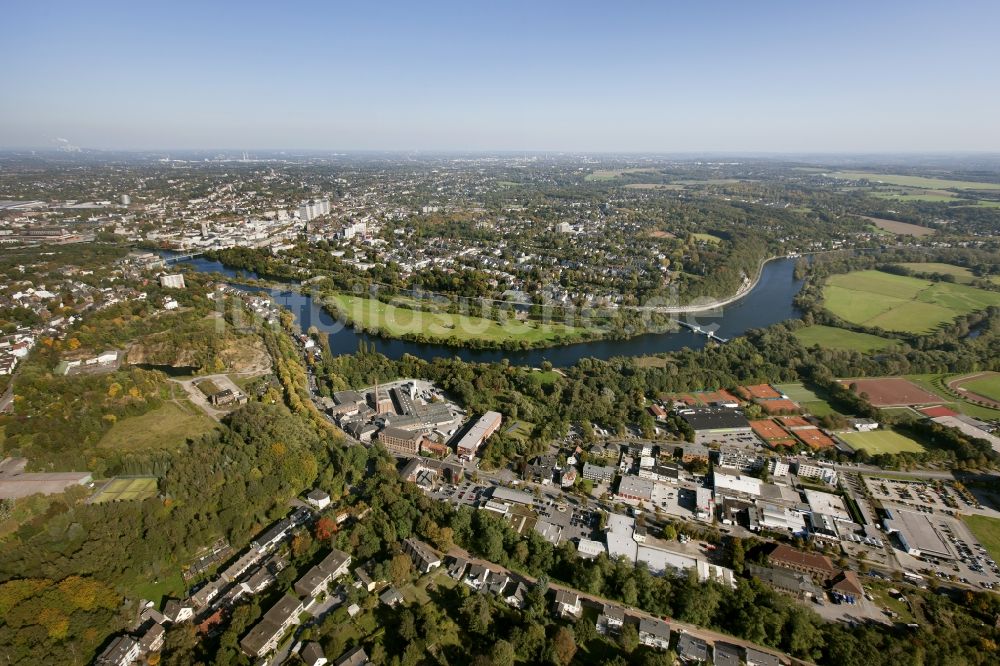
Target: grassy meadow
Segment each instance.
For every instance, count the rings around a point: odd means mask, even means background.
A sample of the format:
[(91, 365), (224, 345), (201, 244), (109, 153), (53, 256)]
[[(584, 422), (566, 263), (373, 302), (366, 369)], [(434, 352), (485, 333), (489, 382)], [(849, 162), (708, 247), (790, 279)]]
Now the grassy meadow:
[(884, 174), (860, 171), (839, 171), (828, 174), (832, 177), (848, 180), (856, 180), (867, 179), (874, 183), (881, 183), (898, 186), (931, 189), (986, 190), (1000, 190), (1000, 184), (932, 178), (925, 177), (894, 174)]
[(987, 376), (961, 383), (961, 387), (978, 394), (994, 400), (1000, 401), (1000, 373)]
[(826, 348), (857, 351), (864, 353), (884, 349), (896, 341), (877, 336), (824, 325), (813, 325), (797, 329), (793, 335), (805, 346), (809, 347), (816, 345)]
[(831, 313), (851, 323), (884, 330), (918, 334), (928, 333), (959, 316), (984, 309), (990, 306), (1000, 306), (1000, 294), (959, 284), (935, 282), (871, 270), (864, 270), (831, 276), (823, 290), (825, 306)]
[(1000, 560), (1000, 519), (979, 515), (962, 516), (964, 521), (978, 541), (987, 549), (994, 560)]
[(523, 341), (530, 343), (568, 343), (583, 340), (586, 329), (558, 323), (544, 323), (533, 321), (508, 320), (503, 323), (477, 316), (439, 312), (426, 312), (390, 304), (375, 300), (340, 293), (330, 295), (324, 303), (346, 316), (358, 326), (367, 329), (378, 329), (393, 337), (408, 335), (421, 335), (430, 340), (445, 340), (453, 338), (460, 341), (483, 340), (494, 342)]
[(124, 451), (133, 451), (158, 448), (169, 449), (178, 449), (190, 438), (195, 438), (214, 429), (217, 423), (187, 400), (178, 399), (177, 401), (166, 401), (158, 408), (144, 414), (120, 420), (102, 437), (99, 446)]

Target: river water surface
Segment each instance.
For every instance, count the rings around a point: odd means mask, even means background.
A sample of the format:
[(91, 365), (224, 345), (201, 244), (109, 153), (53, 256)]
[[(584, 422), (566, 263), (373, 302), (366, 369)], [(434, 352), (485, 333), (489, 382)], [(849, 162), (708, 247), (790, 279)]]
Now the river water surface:
[[(408, 354), (428, 360), (438, 357), (456, 357), (473, 362), (496, 362), (506, 358), (513, 364), (538, 367), (546, 359), (556, 366), (569, 366), (584, 358), (608, 359), (614, 356), (635, 356), (674, 351), (687, 347), (698, 350), (706, 345), (707, 338), (684, 328), (675, 332), (645, 334), (623, 340), (600, 340), (546, 348), (512, 351), (455, 348), (437, 344), (423, 344), (368, 335), (343, 325), (309, 296), (290, 290), (270, 289), (237, 285), (242, 289), (266, 292), (279, 304), (291, 311), (303, 331), (312, 326), (328, 334), (331, 351), (335, 354), (356, 353), (360, 341), (364, 341), (386, 356), (396, 359)], [(792, 303), (803, 283), (794, 279), (795, 259), (783, 258), (766, 263), (756, 286), (738, 302), (726, 306), (715, 313), (700, 313), (696, 315), (682, 315), (682, 319), (696, 325), (713, 328), (719, 337), (728, 338), (740, 336), (749, 329), (765, 327), (800, 315)], [(185, 262), (195, 270), (209, 273), (216, 272), (229, 277), (257, 278), (253, 273), (232, 270), (218, 262), (199, 257)]]

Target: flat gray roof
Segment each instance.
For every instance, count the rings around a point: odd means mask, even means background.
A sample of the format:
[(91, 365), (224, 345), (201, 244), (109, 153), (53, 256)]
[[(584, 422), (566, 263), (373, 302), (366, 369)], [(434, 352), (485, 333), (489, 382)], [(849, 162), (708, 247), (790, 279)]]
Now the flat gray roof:
[(942, 540), (930, 519), (924, 514), (907, 510), (892, 510), (894, 518), (889, 523), (890, 527), (899, 531), (904, 537), (909, 546), (925, 553), (938, 557), (953, 559), (954, 555), (948, 545)]
[(532, 494), (524, 491), (512, 489), (500, 486), (493, 487), (492, 496), (494, 500), (518, 503), (528, 505), (533, 505), (535, 498)]

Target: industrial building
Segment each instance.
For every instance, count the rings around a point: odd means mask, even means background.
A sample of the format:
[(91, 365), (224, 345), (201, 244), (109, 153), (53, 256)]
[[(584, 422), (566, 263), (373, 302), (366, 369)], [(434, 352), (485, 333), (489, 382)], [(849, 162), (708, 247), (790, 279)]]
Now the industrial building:
[(378, 433), (378, 438), (388, 451), (392, 453), (410, 456), (414, 456), (419, 455), (421, 441), (424, 439), (422, 433), (402, 429), (394, 427), (387, 427)]
[(181, 274), (164, 274), (159, 277), (161, 287), (165, 288), (184, 289), (185, 285), (184, 276)]
[(925, 514), (907, 510), (886, 509), (887, 516), (883, 523), (887, 532), (895, 534), (903, 550), (912, 556), (928, 555), (936, 558), (949, 560), (954, 559), (955, 555), (949, 546), (935, 528), (929, 517)]
[(476, 456), (481, 446), (500, 426), (502, 422), (502, 415), (494, 411), (488, 411), (465, 433), (457, 443), (456, 450), (459, 456), (467, 459), (471, 459)]
[(695, 433), (695, 442), (701, 444), (712, 441), (716, 436), (738, 434), (752, 435), (752, 429), (749, 422), (740, 410), (723, 407), (706, 407), (704, 408), (691, 408), (678, 411), (679, 415), (687, 422)]

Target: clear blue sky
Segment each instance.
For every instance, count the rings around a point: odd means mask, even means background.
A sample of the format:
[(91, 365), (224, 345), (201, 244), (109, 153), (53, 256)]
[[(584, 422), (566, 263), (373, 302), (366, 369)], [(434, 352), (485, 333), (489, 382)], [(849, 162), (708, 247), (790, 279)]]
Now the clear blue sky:
[(82, 1), (67, 2), (12, 2), (5, 5), (0, 53), (0, 147), (51, 146), (59, 137), (92, 148), (237, 148), (655, 151), (1000, 151), (1000, 2), (842, 1), (555, 2), (278, 2)]

